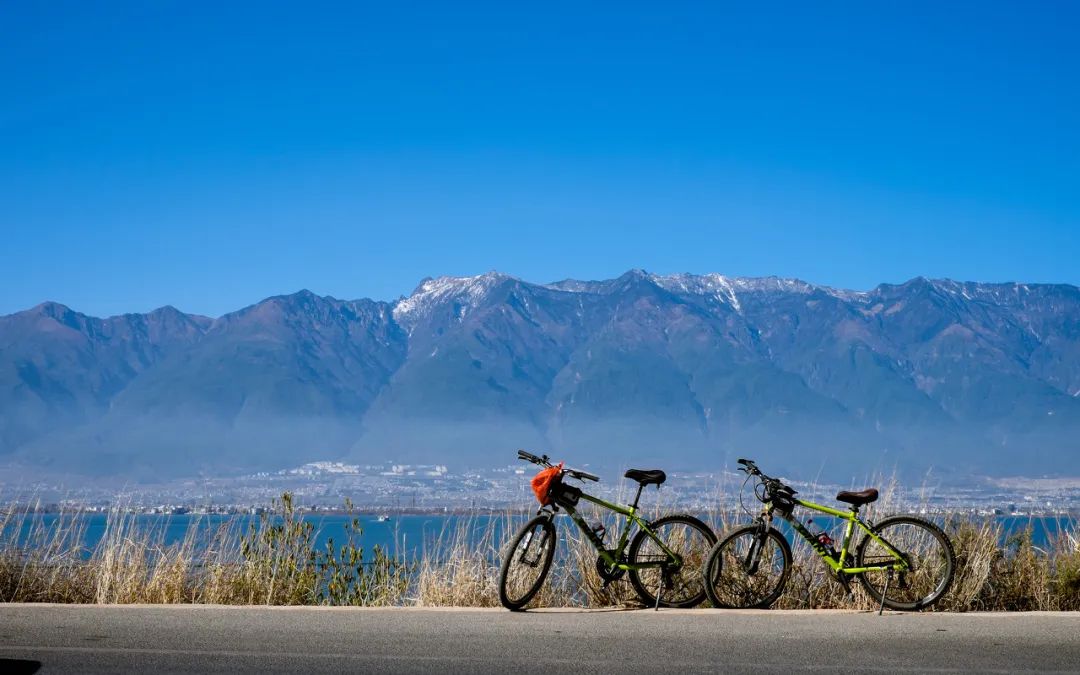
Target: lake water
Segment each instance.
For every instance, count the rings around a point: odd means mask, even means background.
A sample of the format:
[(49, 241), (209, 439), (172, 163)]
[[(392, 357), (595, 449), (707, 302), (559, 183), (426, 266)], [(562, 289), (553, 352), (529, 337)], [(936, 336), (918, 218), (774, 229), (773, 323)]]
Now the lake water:
[(1043, 546), (1065, 534), (1071, 534), (1075, 537), (1078, 533), (1078, 524), (1075, 518), (1066, 516), (1054, 517), (1001, 516), (996, 518), (1002, 525), (1006, 536), (1023, 533), (1029, 527), (1032, 531), (1032, 541), (1037, 546)]
[[(362, 533), (354, 539), (368, 554), (375, 546), (394, 555), (412, 557), (427, 550), (438, 549), (440, 542), (459, 534), (470, 541), (479, 541), (488, 528), (502, 528), (518, 526), (525, 521), (526, 516), (484, 515), (432, 515), (394, 515), (388, 521), (380, 522), (376, 516), (356, 516)], [(152, 540), (167, 546), (181, 542), (193, 529), (197, 541), (205, 541), (226, 525), (239, 535), (246, 534), (250, 525), (259, 523), (259, 517), (250, 515), (186, 515), (148, 515), (126, 516), (126, 522), (136, 529), (150, 533)], [(313, 541), (316, 548), (322, 548), (332, 539), (338, 546), (346, 540), (348, 525), (354, 520), (353, 515), (304, 515), (303, 520), (314, 525)], [(106, 533), (110, 517), (105, 513), (82, 514), (77, 517), (82, 531), (82, 545), (88, 550), (97, 545)], [(52, 514), (44, 514), (22, 521), (18, 538), (23, 542), (32, 530), (49, 532), (59, 527), (70, 527), (71, 518)], [(15, 528), (9, 527), (1, 536), (9, 538)]]
[[(486, 531), (495, 532), (496, 545), (530, 516), (484, 515), (432, 515), (393, 515), (389, 521), (381, 522), (374, 516), (357, 516), (363, 533), (356, 541), (365, 549), (365, 557), (375, 545), (396, 556), (414, 557), (421, 553), (440, 550), (440, 544), (455, 536), (462, 536), (471, 544), (481, 541)], [(165, 545), (181, 542), (193, 527), (197, 537), (205, 539), (225, 525), (231, 525), (237, 533), (246, 532), (249, 525), (258, 521), (258, 516), (240, 515), (139, 515), (125, 517), (135, 528), (152, 533), (153, 539)], [(1063, 532), (1077, 533), (1077, 521), (1068, 517), (1001, 516), (995, 518), (1002, 525), (1005, 537), (1031, 529), (1034, 543), (1042, 547)], [(304, 515), (314, 527), (315, 546), (322, 548), (331, 537), (338, 545), (345, 540), (347, 525), (353, 520), (351, 515)], [(108, 518), (107, 514), (86, 514), (78, 516), (82, 529), (82, 545), (88, 550), (93, 548), (105, 534)], [(32, 527), (48, 530), (62, 524), (56, 514), (43, 514), (21, 522), (19, 537), (23, 541)], [(831, 525), (825, 518), (814, 520), (831, 531), (838, 528), (835, 520)], [(567, 519), (559, 519), (560, 528), (574, 527)], [(2, 535), (6, 540), (13, 534), (14, 528), (9, 527)]]

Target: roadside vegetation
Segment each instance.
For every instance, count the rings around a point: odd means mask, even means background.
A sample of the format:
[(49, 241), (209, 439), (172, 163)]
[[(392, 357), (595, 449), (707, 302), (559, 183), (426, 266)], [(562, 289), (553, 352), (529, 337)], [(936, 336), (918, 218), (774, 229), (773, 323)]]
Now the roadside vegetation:
[[(316, 546), (316, 524), (297, 513), (291, 495), (285, 494), (266, 515), (246, 524), (231, 523), (210, 532), (193, 522), (182, 541), (165, 545), (163, 528), (151, 526), (117, 510), (108, 518), (105, 535), (90, 549), (85, 548), (85, 520), (74, 511), (48, 523), (30, 509), (10, 509), (0, 515), (0, 601), (74, 603), (197, 603), (243, 605), (459, 606), (496, 606), (501, 545), (510, 539), (521, 518), (493, 518), (481, 524), (463, 518), (409, 560), (378, 548), (366, 549), (358, 518), (346, 525), (344, 539)], [(1036, 546), (1030, 529), (1005, 538), (1000, 522), (955, 516), (944, 523), (957, 551), (957, 574), (950, 590), (935, 611), (971, 611), (1080, 610), (1080, 545), (1076, 529), (1053, 536), (1047, 546)], [(624, 579), (605, 588), (595, 568), (595, 552), (572, 527), (559, 527), (564, 541), (536, 606), (634, 607), (637, 597)], [(794, 572), (776, 608), (870, 608), (873, 604), (853, 582), (854, 600), (849, 599), (805, 543), (793, 541)], [(746, 518), (714, 513), (710, 523), (718, 533)], [(887, 493), (875, 511), (890, 514)]]

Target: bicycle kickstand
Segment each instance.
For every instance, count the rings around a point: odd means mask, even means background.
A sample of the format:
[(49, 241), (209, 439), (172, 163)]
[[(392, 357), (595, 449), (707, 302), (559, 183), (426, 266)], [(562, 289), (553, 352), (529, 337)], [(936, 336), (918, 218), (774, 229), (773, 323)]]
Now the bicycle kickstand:
[(893, 574), (893, 570), (891, 568), (887, 571), (885, 583), (881, 598), (878, 615), (881, 616), (884, 608), (885, 600)]
[(662, 594), (664, 586), (664, 576), (665, 575), (661, 574), (661, 578), (659, 582), (656, 597), (656, 602), (654, 607), (654, 611), (658, 611), (661, 601)]

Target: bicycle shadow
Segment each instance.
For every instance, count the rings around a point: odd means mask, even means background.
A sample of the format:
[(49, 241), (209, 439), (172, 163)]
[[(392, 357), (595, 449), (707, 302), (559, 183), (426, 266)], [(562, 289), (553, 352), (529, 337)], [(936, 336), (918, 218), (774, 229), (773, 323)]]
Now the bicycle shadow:
[(580, 608), (570, 607), (542, 607), (519, 610), (513, 613), (522, 614), (594, 614), (609, 613), (636, 612), (644, 610), (652, 609), (652, 607), (640, 606), (620, 606), (616, 607)]
[(40, 661), (30, 660), (0, 658), (0, 671), (8, 675), (30, 675), (39, 671), (42, 665)]

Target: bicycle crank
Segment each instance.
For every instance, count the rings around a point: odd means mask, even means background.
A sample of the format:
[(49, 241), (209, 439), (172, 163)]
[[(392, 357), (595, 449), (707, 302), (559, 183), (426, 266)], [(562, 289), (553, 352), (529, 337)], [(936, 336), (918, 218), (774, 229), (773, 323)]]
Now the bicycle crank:
[[(603, 587), (605, 588), (612, 583), (622, 578), (626, 574), (626, 569), (621, 569), (616, 566), (609, 566), (603, 556), (598, 556), (596, 562), (596, 570), (601, 579), (604, 581)], [(616, 564), (625, 564), (626, 560), (625, 556), (620, 556)]]
[(854, 595), (850, 585), (850, 575), (838, 570), (835, 575), (831, 575), (831, 578), (842, 586), (848, 599), (853, 599)]

